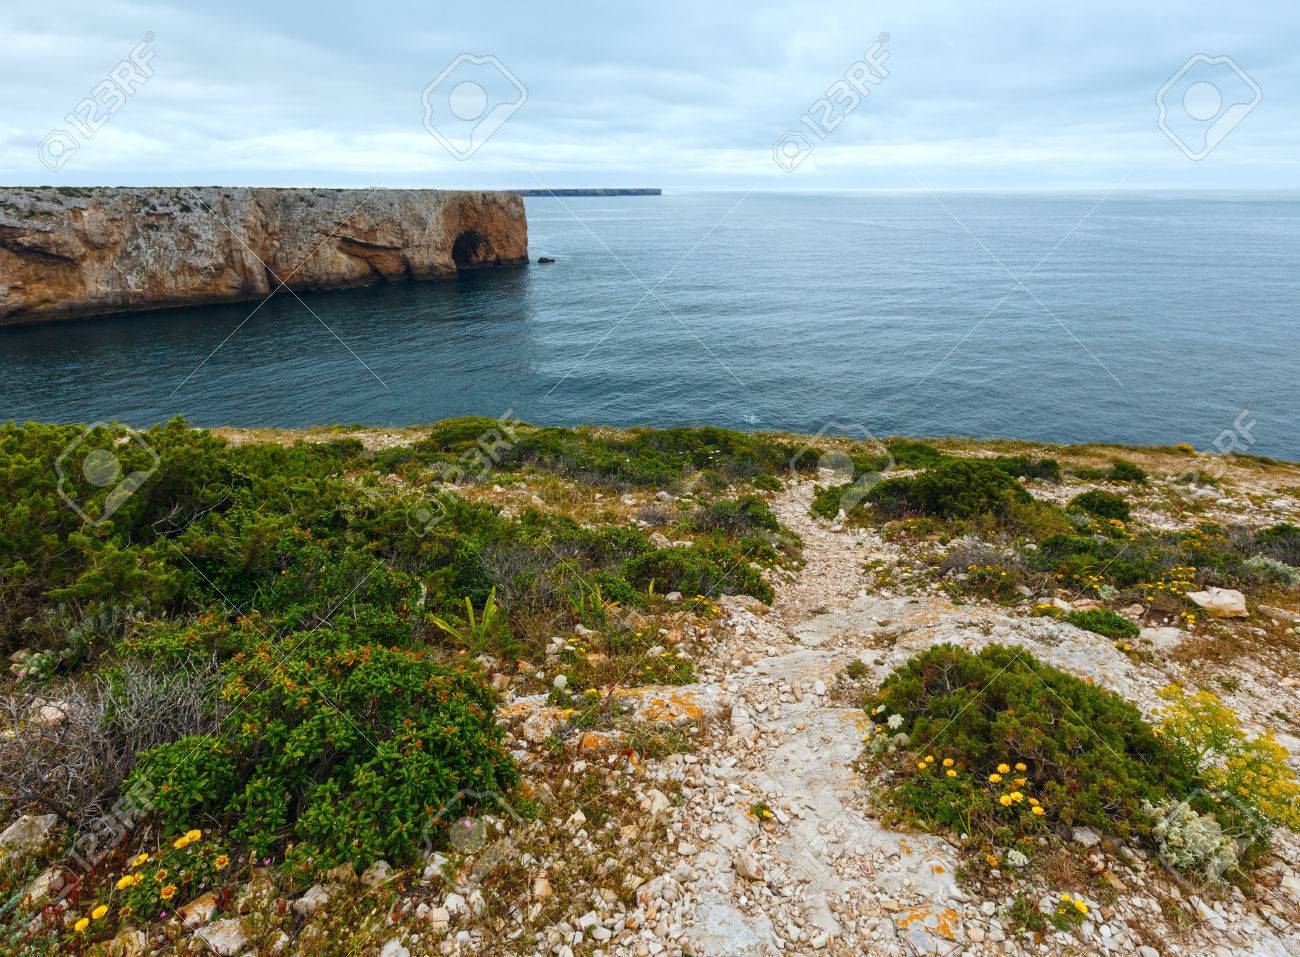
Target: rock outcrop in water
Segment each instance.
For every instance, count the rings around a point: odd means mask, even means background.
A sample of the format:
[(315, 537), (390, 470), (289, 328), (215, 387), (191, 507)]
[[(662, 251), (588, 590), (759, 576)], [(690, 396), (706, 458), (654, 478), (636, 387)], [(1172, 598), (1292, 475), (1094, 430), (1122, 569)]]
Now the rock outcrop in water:
[(41, 188), (0, 188), (0, 324), (263, 298), (283, 284), (294, 290), (329, 289), (405, 279), (447, 279), (466, 269), (527, 263), (527, 225), (522, 199), (509, 193), (426, 190), (348, 190), (243, 188)]

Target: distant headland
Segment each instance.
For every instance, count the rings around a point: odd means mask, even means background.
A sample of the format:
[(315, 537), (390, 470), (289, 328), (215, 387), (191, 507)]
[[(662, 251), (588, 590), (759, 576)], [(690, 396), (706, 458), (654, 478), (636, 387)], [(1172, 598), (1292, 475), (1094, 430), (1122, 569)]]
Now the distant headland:
[(521, 189), (508, 191), (524, 197), (592, 197), (617, 196), (657, 196), (662, 195), (662, 189), (655, 187), (644, 187), (640, 188), (567, 188), (545, 189)]
[(265, 298), (283, 286), (291, 290), (329, 289), (408, 279), (448, 279), (465, 270), (527, 263), (527, 219), (520, 197), (499, 191), (274, 189), (237, 187), (149, 188), (0, 187), (0, 325), (121, 312)]

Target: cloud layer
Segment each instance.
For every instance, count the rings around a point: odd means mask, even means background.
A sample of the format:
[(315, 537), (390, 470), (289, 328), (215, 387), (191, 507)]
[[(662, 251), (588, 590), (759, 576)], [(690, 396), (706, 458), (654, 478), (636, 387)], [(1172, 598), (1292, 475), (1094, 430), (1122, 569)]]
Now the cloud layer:
[[(217, 5), (75, 2), (7, 5), (0, 13), (7, 54), (0, 71), (0, 180), (8, 184), (189, 184), (481, 186), (649, 185), (748, 189), (1058, 187), (1115, 185), (1231, 188), (1296, 186), (1299, 9), (1295, 4), (1095, 3), (1075, 10), (1022, 2), (988, 5), (949, 2), (815, 5), (747, 2), (623, 4), (343, 4), (233, 0)], [(422, 91), (462, 54), (495, 57), (509, 73), (478, 83), (491, 114), (516, 77), (527, 98), (468, 159), (459, 160), (425, 129)], [(1180, 136), (1195, 138), (1216, 122), (1187, 114), (1218, 88), (1222, 118), (1255, 84), (1259, 100), (1203, 160), (1193, 161), (1157, 127), (1156, 92), (1195, 55), (1229, 56), (1247, 75), (1242, 82), (1222, 64), (1201, 63), (1168, 94)], [(822, 139), (814, 104), (843, 79), (883, 33), (888, 75)], [(150, 78), (127, 98), (100, 85), (146, 36)], [(791, 129), (816, 147), (789, 173), (773, 161), (773, 144)], [(475, 88), (455, 69), (432, 94), (473, 116)], [(53, 129), (69, 133), (77, 147), (56, 170), (37, 147)], [(77, 104), (99, 97), (94, 111)]]

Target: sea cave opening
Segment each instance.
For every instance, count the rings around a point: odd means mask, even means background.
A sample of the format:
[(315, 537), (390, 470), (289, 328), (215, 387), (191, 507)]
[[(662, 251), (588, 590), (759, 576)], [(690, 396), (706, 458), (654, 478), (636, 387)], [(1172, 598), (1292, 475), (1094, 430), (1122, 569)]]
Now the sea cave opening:
[(489, 249), (487, 241), (475, 230), (469, 229), (460, 233), (454, 241), (452, 252), (453, 262), (457, 270), (472, 269), (485, 265)]

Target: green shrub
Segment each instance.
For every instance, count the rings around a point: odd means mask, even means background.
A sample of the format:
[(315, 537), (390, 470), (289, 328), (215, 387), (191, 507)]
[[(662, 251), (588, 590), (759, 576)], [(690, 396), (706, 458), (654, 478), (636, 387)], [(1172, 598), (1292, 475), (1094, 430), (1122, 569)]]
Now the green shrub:
[(701, 542), (691, 547), (674, 547), (657, 549), (629, 560), (624, 567), (624, 575), (631, 584), (648, 589), (652, 582), (656, 592), (662, 594), (675, 591), (688, 595), (716, 596), (723, 594), (747, 594), (766, 602), (774, 600), (773, 590), (743, 554), (715, 543)]
[(1256, 533), (1250, 547), (1252, 554), (1262, 556), (1292, 567), (1300, 566), (1300, 527), (1289, 523), (1279, 523)]
[(1081, 465), (1069, 466), (1068, 471), (1071, 476), (1083, 481), (1098, 481), (1105, 480), (1108, 476), (1108, 471), (1104, 469), (1092, 466)]
[(691, 518), (691, 525), (695, 530), (707, 533), (719, 532), (730, 537), (739, 538), (763, 531), (778, 532), (781, 526), (763, 498), (753, 494), (747, 494), (733, 500), (717, 499), (710, 500), (694, 512)]
[(225, 695), (235, 710), (218, 734), (185, 740), (144, 753), (132, 782), (151, 789), (162, 820), (179, 827), (206, 813), (233, 827), (232, 834), (262, 856), (291, 839), (304, 843), (321, 863), (414, 860), (432, 815), (462, 792), (505, 795), (513, 788), (519, 773), (502, 746), (503, 730), (494, 722), (494, 694), (474, 667), (440, 664), (410, 643), (392, 617), (371, 612), (341, 629), (323, 628), (275, 640), (250, 640), (248, 650), (228, 662)]
[(1015, 477), (1059, 482), (1061, 478), (1061, 467), (1057, 460), (1047, 457), (1034, 459), (1027, 456), (1016, 456), (1014, 457), (999, 457), (989, 460), (997, 467), (1008, 474)]
[(816, 468), (815, 456), (800, 455), (800, 446), (771, 437), (712, 427), (632, 430), (628, 433), (606, 436), (586, 429), (550, 428), (520, 430), (514, 443), (501, 455), (502, 468), (530, 465), (595, 483), (617, 487), (663, 487), (679, 483), (694, 475), (713, 475), (715, 485), (784, 473), (792, 466), (807, 469)]
[(1114, 639), (1133, 638), (1138, 636), (1140, 630), (1137, 625), (1115, 612), (1104, 609), (1075, 610), (1066, 616), (1066, 621), (1081, 629), (1099, 634)]
[(886, 479), (872, 488), (866, 497), (886, 516), (924, 515), (952, 519), (971, 518), (986, 514), (1001, 518), (1010, 517), (1017, 503), (1029, 503), (1033, 499), (1012, 477), (992, 463), (973, 459), (957, 459), (944, 462), (914, 477)]
[(1093, 489), (1076, 496), (1069, 504), (1069, 508), (1083, 511), (1095, 516), (1122, 521), (1128, 521), (1130, 517), (1130, 506), (1121, 496), (1102, 490)]
[[(1028, 652), (994, 644), (976, 655), (952, 645), (937, 645), (903, 665), (887, 678), (866, 706), (878, 729), (869, 748), (894, 772), (884, 802), (903, 818), (929, 827), (982, 836), (1001, 842), (1057, 824), (1086, 825), (1122, 836), (1149, 834), (1153, 823), (1142, 804), (1190, 794), (1196, 784), (1196, 769), (1186, 756), (1157, 737), (1135, 707), (1114, 693), (1082, 681), (1041, 662)], [(887, 742), (896, 731), (907, 734), (907, 743), (891, 753)]]
[[(950, 457), (933, 446), (923, 442), (906, 439), (892, 439), (885, 442), (885, 447), (896, 468), (931, 468), (949, 460)], [(884, 467), (885, 461), (868, 470), (878, 471)]]
[(1146, 484), (1147, 476), (1144, 470), (1132, 463), (1125, 460), (1114, 460), (1107, 474), (1109, 480), (1119, 482), (1130, 482), (1140, 484)]
[(816, 487), (810, 507), (810, 512), (813, 516), (825, 518), (832, 521), (836, 519), (846, 504), (852, 507), (853, 497), (845, 498), (854, 487), (854, 483), (850, 483)]

